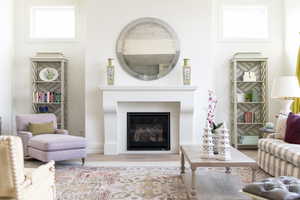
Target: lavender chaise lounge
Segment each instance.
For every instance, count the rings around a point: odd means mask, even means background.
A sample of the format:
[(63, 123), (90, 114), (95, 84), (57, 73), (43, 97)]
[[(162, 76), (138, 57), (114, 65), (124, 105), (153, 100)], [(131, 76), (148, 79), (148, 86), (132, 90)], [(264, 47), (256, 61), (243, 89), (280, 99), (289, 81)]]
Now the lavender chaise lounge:
[[(58, 161), (81, 158), (84, 165), (86, 154), (86, 142), (85, 138), (81, 137), (73, 136), (69, 135), (67, 130), (61, 129), (57, 129), (57, 120), (55, 114), (26, 114), (22, 115), (16, 115), (17, 135), (22, 139), (24, 151), (24, 155), (31, 157), (44, 162), (48, 162), (51, 160)], [(44, 134), (33, 136), (31, 132), (28, 131), (27, 127), (30, 122), (33, 123), (42, 123), (53, 122), (54, 128), (56, 134)]]

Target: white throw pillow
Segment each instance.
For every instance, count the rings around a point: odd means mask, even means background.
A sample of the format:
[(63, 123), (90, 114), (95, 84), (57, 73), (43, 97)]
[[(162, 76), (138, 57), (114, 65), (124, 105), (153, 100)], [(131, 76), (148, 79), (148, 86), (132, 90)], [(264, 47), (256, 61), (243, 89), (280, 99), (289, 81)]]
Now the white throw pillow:
[(287, 115), (279, 114), (277, 119), (276, 124), (275, 131), (277, 134), (275, 135), (277, 139), (283, 139), (285, 138), (286, 130), (287, 120), (288, 116)]

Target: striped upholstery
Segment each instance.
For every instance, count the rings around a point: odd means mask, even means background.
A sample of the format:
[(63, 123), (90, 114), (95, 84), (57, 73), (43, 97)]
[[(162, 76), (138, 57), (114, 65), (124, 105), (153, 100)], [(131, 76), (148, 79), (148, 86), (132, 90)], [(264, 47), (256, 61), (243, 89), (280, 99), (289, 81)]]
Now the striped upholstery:
[(265, 138), (267, 139), (263, 139), (259, 140), (259, 149), (276, 157), (280, 159), (285, 160), (293, 164), (294, 165), (299, 167), (300, 165), (300, 145), (296, 144), (291, 144), (287, 143), (282, 140), (277, 139)]
[(287, 143), (282, 140), (269, 138), (261, 139), (260, 138), (258, 146), (259, 148), (258, 157), (258, 163), (260, 167), (268, 173), (274, 176), (292, 176), (300, 178), (300, 145), (292, 144)]

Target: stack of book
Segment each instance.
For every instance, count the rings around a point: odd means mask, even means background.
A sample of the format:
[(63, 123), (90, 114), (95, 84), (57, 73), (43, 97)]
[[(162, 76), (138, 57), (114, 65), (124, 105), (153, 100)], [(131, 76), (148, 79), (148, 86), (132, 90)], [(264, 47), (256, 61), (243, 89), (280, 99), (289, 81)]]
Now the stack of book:
[(34, 92), (34, 97), (33, 97), (36, 103), (57, 103), (61, 102), (61, 93), (53, 92), (36, 92), (35, 94)]
[(254, 123), (255, 119), (255, 113), (251, 112), (244, 112), (244, 122), (247, 123)]

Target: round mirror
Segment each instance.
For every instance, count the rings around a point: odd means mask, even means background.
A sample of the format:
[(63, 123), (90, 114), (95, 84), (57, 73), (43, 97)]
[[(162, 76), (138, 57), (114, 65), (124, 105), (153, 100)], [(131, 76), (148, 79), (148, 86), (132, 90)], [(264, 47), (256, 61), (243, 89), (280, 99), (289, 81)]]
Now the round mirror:
[(120, 63), (124, 70), (134, 77), (143, 80), (156, 80), (168, 74), (175, 66), (179, 58), (180, 51), (179, 48), (179, 42), (176, 34), (170, 26), (161, 20), (154, 18), (142, 18), (137, 20), (136, 20), (126, 26), (119, 36), (117, 43), (117, 56)]

